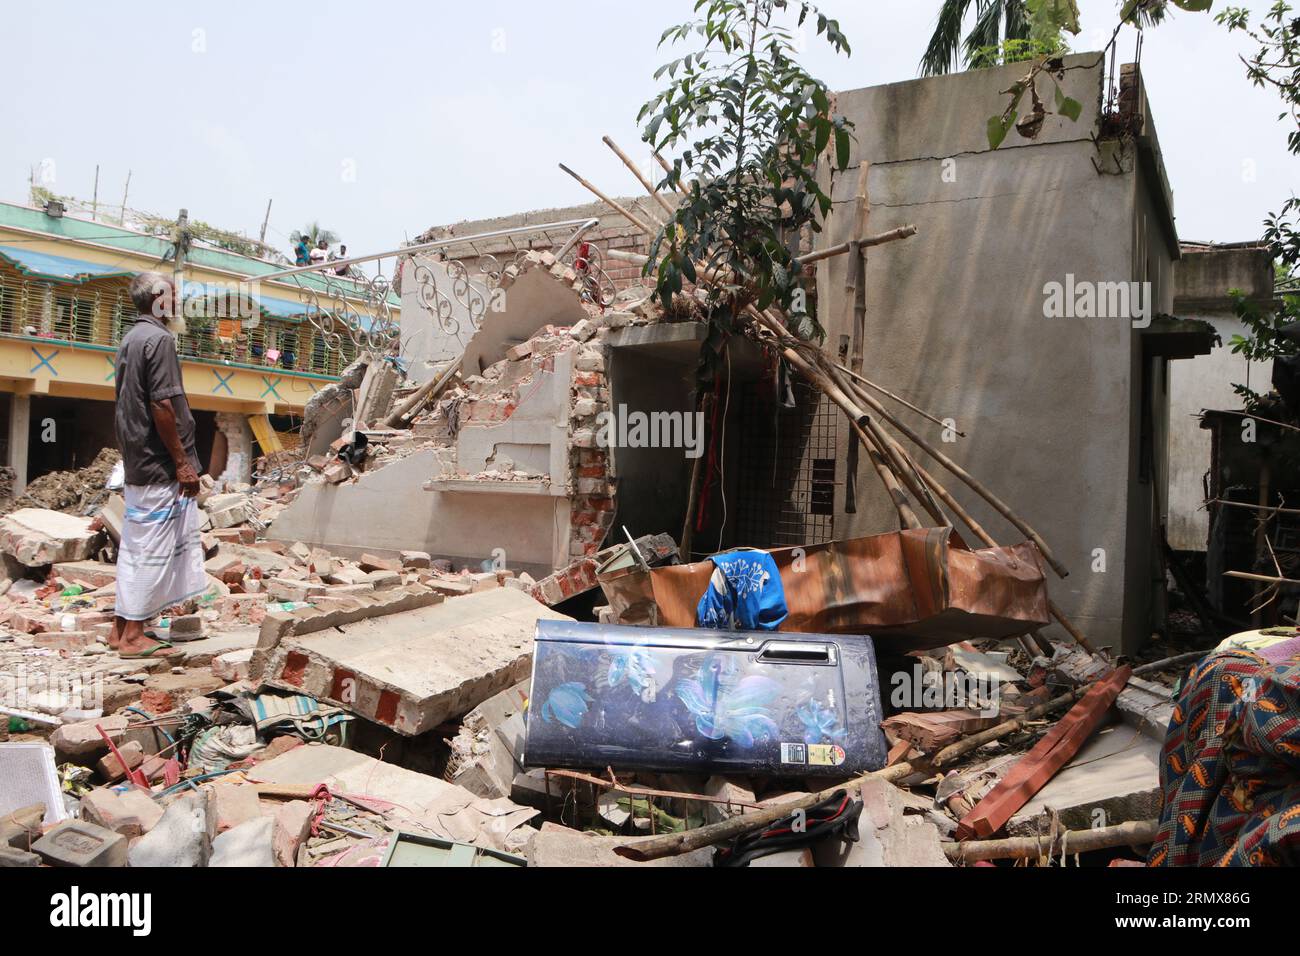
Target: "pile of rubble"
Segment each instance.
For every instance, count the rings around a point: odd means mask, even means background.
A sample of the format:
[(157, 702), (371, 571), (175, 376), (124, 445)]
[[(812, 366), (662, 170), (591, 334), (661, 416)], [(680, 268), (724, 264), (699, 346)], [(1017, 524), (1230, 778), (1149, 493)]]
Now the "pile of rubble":
[(0, 515), (21, 508), (43, 508), (78, 515), (92, 514), (101, 506), (108, 493), (106, 486), (110, 475), (121, 460), (121, 455), (114, 449), (105, 448), (101, 450), (90, 464), (83, 468), (71, 471), (55, 471), (41, 476), (29, 483), (23, 493), (14, 497), (12, 472), (0, 479)]
[[(524, 754), (535, 629), (548, 620), (586, 628), (547, 606), (597, 586), (597, 569), (628, 555), (629, 547), (607, 549), (551, 579), (539, 583), (505, 569), (456, 569), (423, 553), (350, 558), (259, 534), (295, 490), (275, 483), (202, 498), (210, 591), (153, 623), (182, 653), (166, 660), (121, 660), (106, 647), (114, 602), (115, 566), (109, 561), (120, 509), (111, 498), (99, 521), (27, 508), (0, 519), (0, 550), (28, 572), (6, 581), (0, 604), (0, 709), (8, 728), (0, 750), (1, 865), (355, 866), (470, 858), (519, 865), (714, 865), (741, 851), (689, 842), (742, 820), (816, 806), (844, 782), (770, 774), (702, 774), (529, 767)], [(1141, 842), (1159, 807), (1156, 760), (1170, 705), (1168, 687), (1127, 675), (1114, 694), (1114, 722), (1095, 722), (1056, 754), (1058, 774), (971, 841), (971, 815), (1021, 771), (1065, 693), (1073, 704), (1105, 667), (1087, 654), (1060, 647), (1052, 658), (961, 643), (881, 666), (882, 689), (913, 678), (935, 693), (924, 709), (894, 708), (882, 725), (890, 749), (885, 767), (847, 786), (853, 818), (812, 843), (734, 857), (765, 866), (945, 865), (1000, 856), (1042, 858), (1068, 833), (1125, 831), (1106, 850)], [(642, 560), (671, 561), (676, 545), (664, 534), (635, 543)], [(945, 707), (954, 684), (975, 689), (960, 707)], [(981, 739), (954, 760), (944, 754)]]
[[(208, 590), (149, 623), (178, 654), (125, 661), (109, 648), (124, 505), (97, 472), (72, 495), (0, 516), (0, 545), (8, 575), (0, 586), (0, 866), (748, 865), (797, 866), (951, 865), (1000, 859), (1049, 861), (1067, 848), (1130, 864), (1152, 837), (1159, 806), (1157, 759), (1171, 707), (1169, 687), (1141, 675), (1178, 677), (1177, 660), (1137, 671), (1079, 649), (1022, 637), (1048, 622), (1042, 576), (1024, 572), (1002, 609), (957, 607), (979, 589), (897, 579), (901, 602), (880, 599), (880, 577), (859, 588), (854, 565), (890, 565), (881, 542), (834, 544), (775, 558), (760, 587), (784, 577), (790, 617), (780, 632), (750, 631), (744, 665), (719, 654), (736, 642), (665, 626), (693, 627), (702, 590), (718, 586), (721, 564), (678, 565), (678, 543), (664, 533), (611, 543), (617, 483), (595, 429), (610, 401), (606, 343), (614, 332), (660, 320), (650, 302), (629, 297), (613, 310), (561, 308), (570, 324), (541, 323), (510, 339), (485, 323), (469, 349), (477, 364), (451, 361), (408, 380), (396, 354), (366, 356), (312, 401), (299, 450), (260, 461), (255, 485), (204, 485), (199, 498)], [(455, 542), (470, 559), (377, 543), (389, 527), (412, 521), (404, 496), (441, 493), (461, 512), (486, 487), (489, 516), (506, 495), (532, 496), (547, 527), (564, 525), (546, 562), (516, 568), (492, 554), (491, 539)], [(862, 674), (812, 700), (736, 667), (822, 663), (837, 677), (849, 659), (864, 662)], [(575, 296), (582, 283), (546, 254), (529, 253), (509, 278), (523, 283), (534, 272)], [(924, 586), (953, 603), (908, 622), (870, 617), (918, 606), (908, 589)], [(328, 537), (294, 533), (322, 513), (357, 530)], [(742, 761), (736, 750), (778, 741), (779, 759)], [(808, 634), (834, 603), (836, 636)], [(690, 750), (644, 759), (657, 740)], [(1041, 572), (1032, 543), (1010, 548)], [(905, 549), (919, 532), (906, 531), (889, 547)], [(372, 526), (349, 512), (374, 507)]]

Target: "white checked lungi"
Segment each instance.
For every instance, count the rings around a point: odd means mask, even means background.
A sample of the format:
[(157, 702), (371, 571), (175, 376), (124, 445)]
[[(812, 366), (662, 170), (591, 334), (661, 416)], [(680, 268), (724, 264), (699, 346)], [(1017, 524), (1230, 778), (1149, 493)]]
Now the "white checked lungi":
[(205, 593), (208, 587), (199, 529), (199, 510), (195, 499), (182, 497), (178, 482), (156, 485), (125, 485), (126, 514), (117, 559), (116, 615), (128, 620), (147, 621), (170, 606)]

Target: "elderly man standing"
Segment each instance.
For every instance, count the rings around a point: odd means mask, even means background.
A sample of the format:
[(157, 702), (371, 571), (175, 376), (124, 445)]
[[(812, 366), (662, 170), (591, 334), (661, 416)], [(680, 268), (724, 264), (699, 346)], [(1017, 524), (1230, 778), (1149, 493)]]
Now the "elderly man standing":
[(171, 606), (203, 593), (207, 588), (199, 530), (199, 511), (195, 498), (200, 488), (194, 422), (183, 387), (181, 368), (168, 322), (175, 315), (175, 288), (165, 276), (147, 272), (133, 279), (129, 292), (139, 317), (122, 339), (117, 353), (115, 426), (118, 447), (124, 457), (126, 514), (118, 553), (115, 620), (109, 643), (125, 659), (168, 657), (180, 652), (144, 632), (145, 622)]

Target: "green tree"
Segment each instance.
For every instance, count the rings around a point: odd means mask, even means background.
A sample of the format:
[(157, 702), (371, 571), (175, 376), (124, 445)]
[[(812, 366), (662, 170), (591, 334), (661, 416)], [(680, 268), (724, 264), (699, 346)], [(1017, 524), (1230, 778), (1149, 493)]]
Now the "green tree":
[(824, 335), (812, 314), (801, 273), (790, 248), (806, 226), (817, 232), (832, 203), (817, 178), (817, 165), (826, 156), (830, 170), (844, 171), (850, 159), (850, 123), (832, 112), (832, 97), (825, 84), (809, 75), (795, 59), (796, 39), (782, 15), (795, 14), (795, 30), (814, 17), (818, 31), (837, 53), (850, 54), (850, 46), (837, 24), (808, 3), (784, 0), (698, 0), (695, 9), (702, 17), (665, 30), (660, 46), (701, 38), (698, 47), (658, 69), (655, 79), (668, 78), (668, 85), (642, 108), (643, 138), (654, 150), (681, 151), (659, 189), (686, 192), (670, 220), (654, 239), (646, 274), (657, 273), (656, 291), (667, 308), (686, 282), (697, 283), (697, 264), (708, 270), (710, 322), (724, 323), (752, 303), (763, 309), (775, 302), (790, 315), (791, 330), (805, 340)]
[[(1064, 94), (1060, 84), (1067, 69), (1059, 51), (1065, 49), (1065, 33), (1078, 35), (1080, 27), (1077, 0), (1024, 0), (1029, 24), (1029, 41), (1045, 52), (1035, 52), (1029, 69), (1006, 92), (1008, 101), (1002, 115), (987, 119), (987, 134), (990, 148), (997, 149), (1013, 125), (1024, 138), (1033, 139), (1039, 132), (1047, 115), (1052, 112), (1042, 103), (1037, 80), (1044, 75), (1054, 83), (1055, 112), (1077, 122), (1082, 110), (1080, 103)], [(1123, 26), (1128, 25), (1141, 29), (1164, 21), (1170, 3), (1182, 10), (1196, 12), (1209, 10), (1214, 0), (1122, 0), (1119, 18), (1107, 48), (1113, 44)], [(1021, 111), (1026, 93), (1030, 98), (1029, 108)]]
[[(974, 65), (983, 51), (1012, 43), (1029, 41), (1029, 24), (1025, 0), (943, 0), (932, 36), (920, 62), (920, 73), (924, 76), (934, 76), (960, 70), (966, 65)], [(963, 32), (973, 3), (975, 21), (963, 38)]]
[[(979, 68), (1062, 55), (1069, 50), (1065, 33), (1077, 34), (1079, 30), (1077, 0), (943, 0), (932, 36), (920, 62), (920, 73), (925, 76), (944, 74), (964, 68)], [(1159, 23), (1165, 17), (1167, 0), (1125, 0), (1123, 18), (1141, 26)]]
[[(1229, 342), (1233, 352), (1256, 361), (1268, 361), (1280, 356), (1297, 354), (1297, 344), (1287, 328), (1300, 321), (1300, 294), (1295, 277), (1300, 269), (1300, 199), (1293, 195), (1284, 200), (1280, 210), (1266, 217), (1263, 239), (1273, 253), (1277, 267), (1278, 304), (1273, 308), (1260, 308), (1247, 301), (1238, 290), (1231, 290), (1237, 315), (1246, 328), (1247, 335), (1234, 335)], [(1300, 19), (1289, 2), (1277, 0), (1257, 23), (1252, 24), (1250, 11), (1230, 6), (1215, 18), (1231, 32), (1241, 32), (1257, 43), (1257, 53), (1242, 59), (1252, 84), (1275, 91), (1285, 107), (1279, 118), (1286, 130), (1288, 148), (1293, 155), (1300, 155)], [(1252, 410), (1263, 397), (1240, 383), (1233, 386)]]

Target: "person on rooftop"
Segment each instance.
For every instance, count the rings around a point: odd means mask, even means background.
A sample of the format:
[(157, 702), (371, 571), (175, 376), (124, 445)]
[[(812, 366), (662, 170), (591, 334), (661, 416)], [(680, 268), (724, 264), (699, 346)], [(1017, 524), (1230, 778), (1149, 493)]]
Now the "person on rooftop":
[[(347, 259), (347, 248), (346, 244), (341, 244), (337, 254), (331, 253), (330, 260), (343, 260)], [(350, 271), (350, 266), (343, 265), (335, 267), (334, 271), (337, 276), (347, 276)]]
[(294, 248), (295, 254), (295, 265), (301, 266), (310, 264), (310, 251), (307, 238), (301, 235)]

